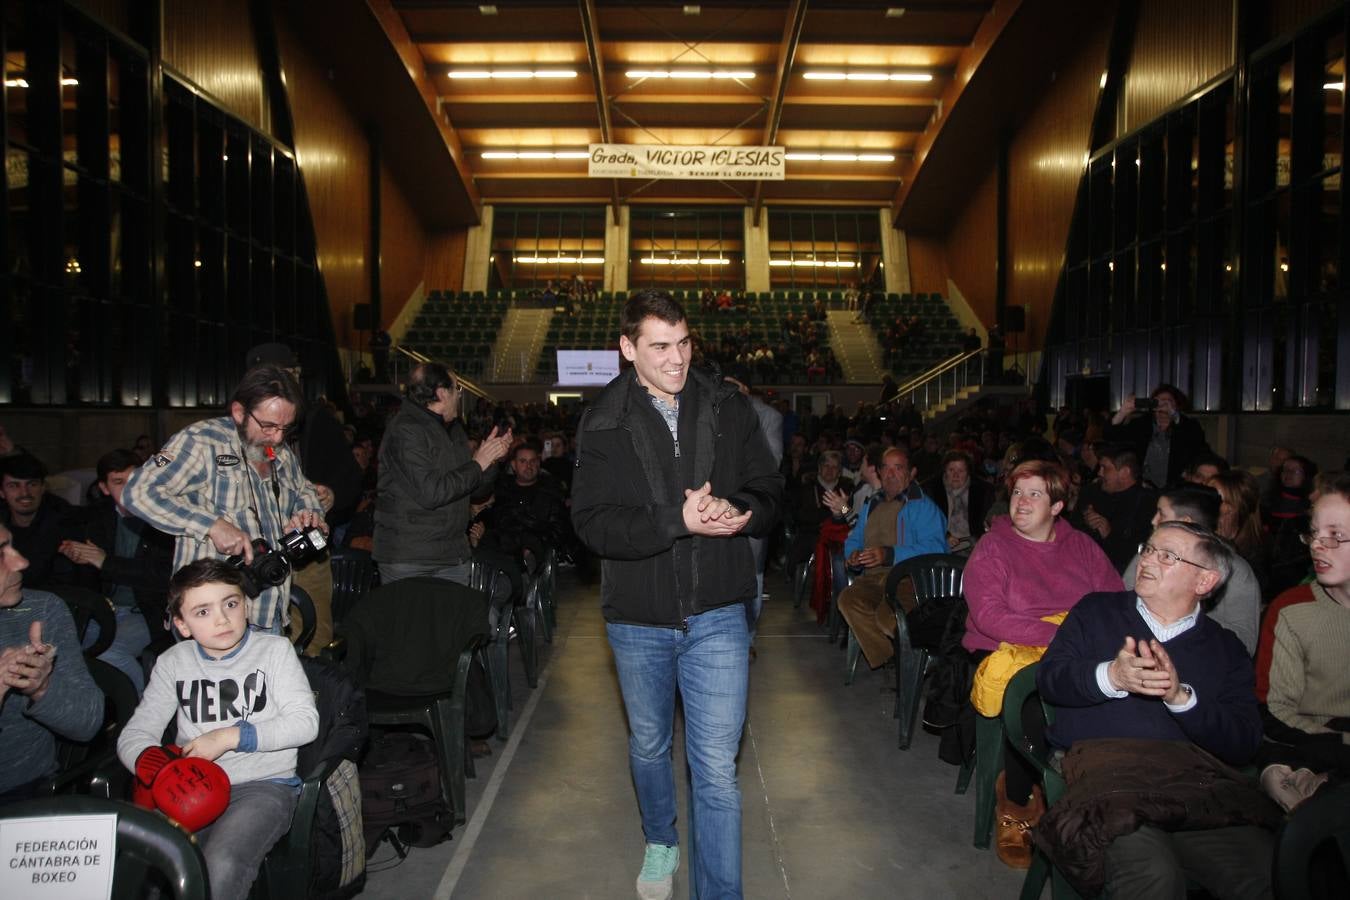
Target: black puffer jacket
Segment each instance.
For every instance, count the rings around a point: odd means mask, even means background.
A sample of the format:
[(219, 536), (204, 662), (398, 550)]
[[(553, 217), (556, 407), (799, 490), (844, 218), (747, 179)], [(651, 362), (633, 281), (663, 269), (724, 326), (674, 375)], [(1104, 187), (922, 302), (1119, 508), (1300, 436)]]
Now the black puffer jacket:
[[(572, 519), (579, 538), (603, 559), (602, 602), (606, 621), (680, 628), (692, 615), (752, 598), (757, 587), (748, 537), (766, 536), (780, 515), (783, 485), (751, 405), (735, 388), (698, 369), (692, 369), (679, 400), (679, 458), (667, 426), (631, 369), (612, 381), (583, 416), (578, 433), (579, 451), (573, 487)], [(691, 536), (683, 520), (684, 490), (698, 487), (710, 481), (712, 494), (754, 513), (744, 532), (728, 539)]]
[(379, 452), (378, 498), (376, 504), (373, 557), (377, 562), (451, 564), (469, 559), (471, 553), (466, 534), (470, 518), (469, 497), (481, 487), (491, 484), (496, 474), (495, 464), (485, 472), (472, 457), (462, 428), (455, 422), (448, 429), (441, 417), (409, 401), (404, 403), (387, 427)]

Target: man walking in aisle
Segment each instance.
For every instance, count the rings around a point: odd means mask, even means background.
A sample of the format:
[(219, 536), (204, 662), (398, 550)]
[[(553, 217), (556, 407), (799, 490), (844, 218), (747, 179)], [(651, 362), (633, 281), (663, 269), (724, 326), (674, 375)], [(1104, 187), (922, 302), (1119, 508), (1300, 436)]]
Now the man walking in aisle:
[(645, 290), (629, 299), (621, 316), (620, 350), (633, 367), (610, 382), (581, 420), (571, 516), (580, 539), (605, 560), (600, 592), (630, 729), (630, 761), (647, 846), (636, 888), (640, 900), (670, 899), (679, 858), (671, 746), (676, 690), (683, 699), (687, 756), (692, 772), (692, 824), (697, 836), (691, 868), (691, 892), (703, 900), (741, 897), (741, 813), (735, 761), (744, 722), (748, 679), (748, 635), (744, 605), (758, 589), (748, 537), (763, 537), (777, 519), (783, 486), (753, 409), (735, 387), (690, 366), (691, 345), (685, 312), (666, 292)]

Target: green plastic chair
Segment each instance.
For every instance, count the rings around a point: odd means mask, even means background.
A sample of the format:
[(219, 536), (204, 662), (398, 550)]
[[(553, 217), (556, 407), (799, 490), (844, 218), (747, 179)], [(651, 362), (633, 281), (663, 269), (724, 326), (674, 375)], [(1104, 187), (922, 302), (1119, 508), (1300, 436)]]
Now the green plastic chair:
[[(1022, 669), (1013, 676), (1005, 691), (1001, 721), (1006, 740), (1040, 772), (1047, 808), (1064, 796), (1067, 786), (1061, 774), (1050, 765), (1050, 749), (1042, 743), (1033, 742), (1027, 734), (1023, 721), (1023, 709), (1028, 699), (1034, 694), (1039, 698), (1035, 680), (1039, 662)], [(1051, 880), (1053, 900), (1082, 900), (1081, 896), (1051, 864), (1047, 857), (1037, 849), (1033, 853), (1032, 863), (1025, 876), (1020, 896), (1021, 900), (1034, 900), (1040, 896), (1047, 880)], [(1042, 700), (1041, 704), (1047, 726), (1054, 723), (1054, 709)]]
[(116, 900), (129, 900), (145, 896), (146, 882), (156, 883), (164, 894), (181, 900), (208, 900), (208, 886), (205, 861), (194, 838), (162, 815), (121, 801), (75, 796), (57, 796), (8, 804), (0, 810), (0, 820), (111, 814), (116, 814), (116, 858), (111, 896)]
[[(923, 683), (931, 655), (926, 648), (916, 648), (911, 643), (905, 614), (896, 597), (896, 591), (903, 580), (909, 579), (914, 586), (916, 606), (943, 601), (955, 601), (952, 616), (964, 615), (964, 605), (962, 601), (964, 558), (951, 554), (923, 554), (904, 561), (893, 567), (886, 583), (884, 596), (897, 620), (895, 643), (896, 656), (897, 697), (894, 715), (898, 720), (898, 747), (907, 750), (911, 745), (922, 696)], [(858, 651), (856, 639), (850, 636), (848, 653), (855, 665)]]

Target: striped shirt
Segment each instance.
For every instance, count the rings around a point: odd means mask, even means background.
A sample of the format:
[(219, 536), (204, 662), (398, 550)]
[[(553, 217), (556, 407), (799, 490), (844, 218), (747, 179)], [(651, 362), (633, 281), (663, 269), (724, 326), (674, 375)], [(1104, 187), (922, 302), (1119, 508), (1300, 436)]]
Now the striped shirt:
[[(252, 538), (262, 537), (273, 550), (278, 546), (286, 522), (298, 512), (313, 511), (322, 518), (321, 505), (312, 484), (302, 474), (298, 458), (287, 446), (277, 446), (274, 470), (280, 496), (274, 495), (272, 478), (263, 478), (246, 458), (242, 441), (232, 417), (219, 417), (195, 423), (172, 437), (162, 450), (135, 471), (124, 488), (122, 505), (133, 515), (176, 537), (174, 571), (191, 562), (205, 557), (226, 558), (226, 554), (217, 553), (207, 534), (217, 518), (223, 518)], [(271, 628), (277, 619), (287, 625), (290, 578), (280, 586), (263, 590), (258, 597), (248, 600), (248, 621), (263, 628)]]

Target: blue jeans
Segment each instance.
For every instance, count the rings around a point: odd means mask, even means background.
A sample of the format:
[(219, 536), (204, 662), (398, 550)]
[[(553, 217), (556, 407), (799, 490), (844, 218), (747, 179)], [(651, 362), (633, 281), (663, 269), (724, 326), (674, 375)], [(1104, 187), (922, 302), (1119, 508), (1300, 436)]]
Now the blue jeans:
[(692, 776), (692, 817), (696, 836), (691, 867), (693, 892), (701, 900), (741, 897), (741, 812), (736, 770), (736, 757), (744, 723), (748, 682), (748, 640), (744, 605), (734, 604), (690, 617), (688, 632), (670, 628), (611, 623), (606, 626), (618, 673), (630, 730), (630, 763), (647, 844), (678, 845), (672, 751), (675, 698), (677, 687), (683, 701), (687, 758)]
[(207, 865), (207, 873), (212, 900), (246, 900), (266, 853), (289, 830), (300, 790), (298, 786), (263, 780), (232, 784), (229, 803), (224, 813), (214, 822), (197, 832), (197, 838)]
[[(115, 610), (116, 631), (112, 644), (97, 658), (123, 672), (134, 685), (138, 697), (143, 693), (145, 685), (144, 670), (138, 656), (150, 643), (150, 634), (144, 617), (141, 612), (131, 607), (117, 606)], [(97, 621), (90, 621), (82, 644), (86, 649), (96, 643), (100, 634), (100, 630)]]

